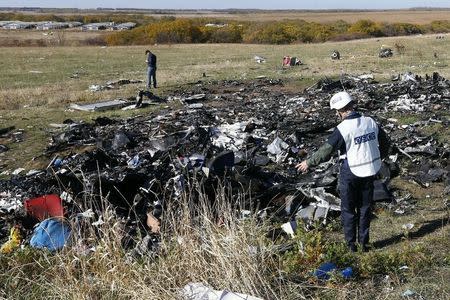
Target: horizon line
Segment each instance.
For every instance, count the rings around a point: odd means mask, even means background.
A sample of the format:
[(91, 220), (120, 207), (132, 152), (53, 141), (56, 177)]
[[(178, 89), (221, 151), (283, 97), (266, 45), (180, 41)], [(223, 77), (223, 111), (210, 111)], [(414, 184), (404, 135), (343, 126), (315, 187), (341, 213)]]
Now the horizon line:
[(232, 10), (237, 11), (253, 10), (260, 11), (287, 11), (285, 10), (293, 11), (291, 10), (298, 11), (383, 11), (390, 10), (394, 11), (399, 10), (440, 10), (438, 9), (450, 10), (450, 6), (446, 7), (436, 6), (423, 6), (413, 7), (391, 8), (319, 8), (315, 9), (305, 8), (279, 8), (281, 9), (274, 8), (270, 9), (252, 8), (149, 8), (127, 7), (97, 7), (93, 8), (77, 7), (51, 7), (29, 6), (1, 6), (0, 10), (5, 9), (58, 9), (62, 10), (66, 9), (81, 10), (151, 10), (174, 11), (200, 11), (204, 10), (223, 11), (228, 11)]

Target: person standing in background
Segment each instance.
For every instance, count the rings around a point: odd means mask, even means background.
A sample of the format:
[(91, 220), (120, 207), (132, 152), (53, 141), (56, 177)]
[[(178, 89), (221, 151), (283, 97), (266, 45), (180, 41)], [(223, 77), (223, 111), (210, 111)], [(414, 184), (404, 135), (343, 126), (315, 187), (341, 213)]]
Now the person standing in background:
[(157, 57), (150, 50), (146, 50), (145, 52), (146, 56), (147, 70), (147, 90), (150, 90), (153, 81), (153, 88), (157, 88), (156, 76), (156, 72), (157, 66), (156, 67), (157, 61)]

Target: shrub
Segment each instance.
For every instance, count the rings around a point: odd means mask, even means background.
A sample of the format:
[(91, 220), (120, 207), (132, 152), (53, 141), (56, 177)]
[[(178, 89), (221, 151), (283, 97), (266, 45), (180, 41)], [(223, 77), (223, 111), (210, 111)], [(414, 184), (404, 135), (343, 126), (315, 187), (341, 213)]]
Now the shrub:
[(204, 36), (206, 41), (213, 43), (241, 43), (242, 41), (242, 35), (243, 29), (238, 26), (234, 25), (232, 26), (228, 26), (214, 30), (206, 37), (207, 36)]
[(310, 272), (322, 262), (325, 248), (322, 238), (322, 234), (320, 230), (305, 231), (300, 224), (296, 231), (296, 235), (294, 239), (294, 245), (293, 249), (285, 254), (283, 258), (283, 267), (286, 272), (295, 274), (298, 276), (308, 277)]
[[(105, 39), (109, 45), (125, 45), (159, 43), (241, 43), (291, 44), (297, 42), (308, 43), (312, 42), (339, 41), (371, 37), (392, 36), (417, 34), (429, 32), (450, 32), (450, 21), (436, 21), (426, 26), (404, 23), (377, 23), (370, 20), (360, 20), (353, 24), (349, 24), (342, 20), (332, 23), (324, 24), (300, 20), (296, 21), (285, 21), (229, 23), (222, 20), (210, 18), (184, 19), (174, 19), (174, 17), (166, 17), (157, 21), (153, 20), (148, 24), (126, 32), (113, 33)], [(206, 23), (223, 24), (228, 24), (228, 26), (220, 27), (204, 27)]]
[(351, 40), (368, 38), (370, 37), (369, 35), (362, 33), (341, 33), (343, 34), (338, 34), (330, 38), (330, 41), (337, 41), (335, 42), (342, 41), (347, 41)]
[(383, 251), (385, 252), (372, 251), (360, 256), (358, 267), (359, 274), (363, 277), (369, 277), (378, 274), (395, 274), (401, 272), (400, 267), (407, 265), (413, 272), (419, 271), (423, 268), (433, 263), (433, 257), (428, 254), (424, 248), (418, 247), (411, 247), (405, 246), (404, 249), (397, 251)]
[(430, 26), (429, 26), (431, 31), (437, 33), (443, 33), (450, 32), (450, 21), (444, 20), (446, 21), (435, 21), (431, 22)]
[(360, 20), (355, 23), (349, 27), (348, 31), (351, 33), (359, 33), (369, 35), (369, 36), (380, 37), (384, 35), (381, 29), (381, 28), (380, 24), (378, 24), (370, 20)]
[(193, 43), (200, 42), (202, 37), (201, 32), (198, 26), (196, 26), (192, 20), (182, 19), (177, 20), (168, 22), (161, 22), (152, 24), (146, 27), (146, 33), (151, 41), (155, 43)]
[(406, 50), (406, 49), (405, 45), (399, 42), (396, 42), (394, 45), (396, 52), (400, 54), (401, 55), (405, 54)]

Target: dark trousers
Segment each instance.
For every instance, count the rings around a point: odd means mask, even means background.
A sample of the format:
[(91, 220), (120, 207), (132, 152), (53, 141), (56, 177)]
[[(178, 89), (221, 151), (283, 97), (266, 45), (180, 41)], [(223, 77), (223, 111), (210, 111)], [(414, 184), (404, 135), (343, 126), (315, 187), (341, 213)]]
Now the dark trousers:
[(155, 88), (157, 87), (156, 76), (156, 68), (150, 67), (148, 67), (147, 70), (147, 89), (150, 89), (152, 84), (151, 83), (153, 80), (153, 87)]
[(356, 234), (358, 231), (358, 241), (362, 246), (366, 246), (369, 241), (369, 231), (372, 211), (372, 207), (374, 187), (374, 176), (366, 177), (358, 177), (352, 174), (350, 170), (346, 168), (341, 168), (340, 183), (339, 187), (341, 200), (341, 215), (345, 238), (347, 245), (353, 249), (355, 248)]

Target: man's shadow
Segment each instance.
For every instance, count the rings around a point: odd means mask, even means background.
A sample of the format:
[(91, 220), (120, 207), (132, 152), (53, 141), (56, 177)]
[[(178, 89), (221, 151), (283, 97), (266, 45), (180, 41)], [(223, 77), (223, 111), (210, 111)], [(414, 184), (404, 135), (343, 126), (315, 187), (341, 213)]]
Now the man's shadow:
[(144, 107), (148, 105), (147, 103), (143, 103), (144, 97), (146, 97), (152, 102), (165, 102), (166, 100), (158, 96), (147, 90), (140, 90), (136, 98), (136, 106), (137, 108)]
[[(444, 217), (437, 219), (425, 222), (416, 232), (412, 232), (408, 235), (409, 239), (414, 239), (422, 237), (448, 225), (450, 221), (450, 217)], [(390, 245), (396, 244), (402, 241), (405, 236), (404, 234), (398, 234), (389, 238), (373, 242), (373, 245), (375, 249), (383, 248)]]

